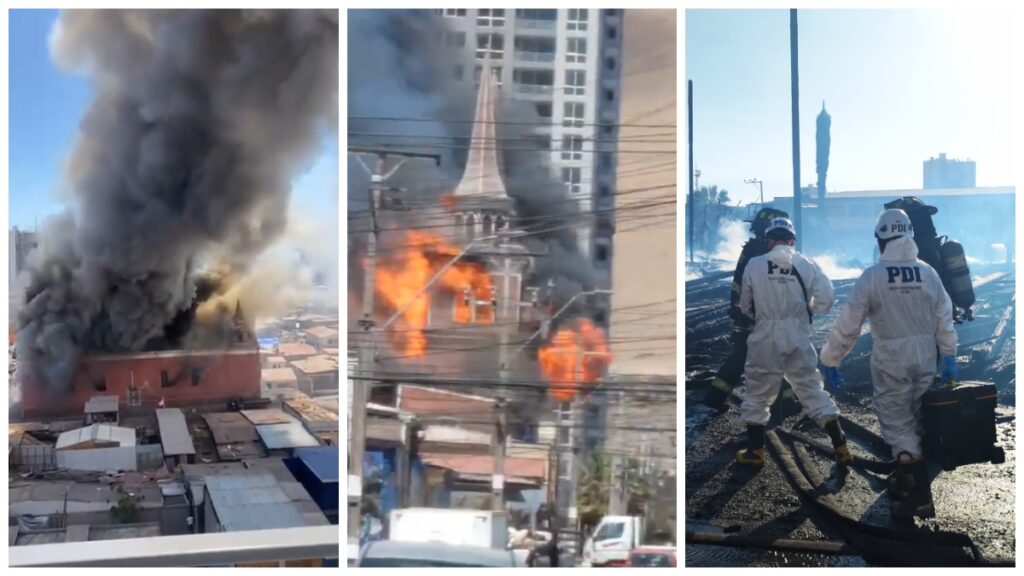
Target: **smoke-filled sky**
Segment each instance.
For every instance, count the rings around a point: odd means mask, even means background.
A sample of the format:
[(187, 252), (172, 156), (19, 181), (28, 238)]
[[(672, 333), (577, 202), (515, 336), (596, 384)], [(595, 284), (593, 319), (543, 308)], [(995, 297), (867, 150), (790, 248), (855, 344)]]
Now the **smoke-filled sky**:
[[(50, 215), (59, 211), (67, 198), (65, 166), (91, 95), (88, 77), (60, 70), (52, 60), (48, 40), (59, 14), (58, 10), (13, 10), (10, 14), (10, 181), (10, 225), (30, 230)], [(335, 133), (326, 134), (312, 163), (293, 180), (292, 213), (337, 214), (338, 176), (338, 139)], [(305, 208), (319, 207), (315, 213)]]
[[(993, 12), (973, 8), (955, 11), (925, 10), (799, 10), (801, 177), (804, 185), (815, 182), (815, 120), (824, 100), (832, 119), (828, 191), (922, 188), (924, 160), (944, 152), (950, 157), (976, 160), (978, 186), (1014, 186), (1011, 140), (1011, 19)], [(763, 180), (765, 201), (777, 196), (792, 196), (792, 177), (789, 24), (789, 10), (687, 10), (686, 15), (686, 77), (694, 83), (694, 166), (702, 171), (699, 184), (728, 189), (732, 200), (757, 201), (757, 187), (742, 180), (756, 178)]]

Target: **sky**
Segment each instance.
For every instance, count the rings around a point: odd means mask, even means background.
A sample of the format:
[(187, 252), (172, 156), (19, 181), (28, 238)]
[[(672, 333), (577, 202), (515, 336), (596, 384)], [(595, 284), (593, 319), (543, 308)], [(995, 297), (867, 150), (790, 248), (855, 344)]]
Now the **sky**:
[[(79, 123), (90, 101), (90, 89), (87, 77), (63, 73), (52, 63), (48, 50), (48, 37), (59, 12), (54, 10), (14, 10), (10, 12), (9, 26), (10, 58), (9, 62), (10, 166), (10, 226), (30, 230), (42, 223), (46, 216), (60, 211), (69, 196), (64, 179), (64, 165), (72, 150)], [(338, 166), (338, 137), (333, 134), (324, 137), (320, 151), (307, 168), (293, 179), (292, 207), (298, 210), (320, 209), (325, 213), (336, 215), (339, 185)]]
[[(798, 11), (801, 184), (815, 184), (815, 121), (824, 103), (832, 118), (830, 162), (826, 186), (828, 191), (919, 189), (923, 186), (923, 161), (944, 152), (949, 157), (977, 161), (977, 186), (1014, 186), (1011, 141), (1011, 51), (1009, 18), (981, 11), (911, 10), (833, 10)], [(766, 202), (777, 195), (792, 197), (793, 186), (789, 32), (789, 10), (686, 10), (686, 78), (693, 81), (694, 168), (701, 171), (699, 184), (728, 189), (732, 203), (758, 201), (757, 185), (743, 183), (747, 179), (762, 179)]]

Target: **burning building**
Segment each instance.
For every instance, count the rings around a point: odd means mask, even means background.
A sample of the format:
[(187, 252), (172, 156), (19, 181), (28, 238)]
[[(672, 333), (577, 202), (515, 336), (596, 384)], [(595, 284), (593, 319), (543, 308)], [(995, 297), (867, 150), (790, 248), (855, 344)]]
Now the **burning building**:
[(73, 10), (62, 12), (50, 38), (51, 57), (60, 68), (89, 76), (93, 97), (84, 114), (68, 163), (67, 181), (71, 196), (68, 210), (47, 222), (18, 286), (17, 375), (25, 414), (77, 410), (94, 393), (117, 394), (123, 404), (211, 402), (231, 397), (259, 395), (260, 366), (257, 347), (239, 301), (257, 315), (257, 296), (248, 301), (239, 288), (268, 276), (256, 260), (286, 233), (293, 177), (307, 166), (337, 126), (338, 16), (337, 10)]

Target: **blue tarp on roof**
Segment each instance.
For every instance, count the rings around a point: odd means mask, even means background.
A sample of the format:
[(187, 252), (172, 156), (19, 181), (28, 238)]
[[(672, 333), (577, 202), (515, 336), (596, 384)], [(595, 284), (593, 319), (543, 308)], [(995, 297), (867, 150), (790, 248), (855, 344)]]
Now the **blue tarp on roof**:
[(340, 452), (338, 446), (317, 446), (319, 447), (298, 448), (294, 450), (294, 456), (305, 464), (317, 477), (322, 483), (339, 482), (339, 462)]
[(258, 343), (261, 348), (273, 348), (279, 344), (279, 339), (275, 337), (266, 337), (262, 338), (258, 338)]

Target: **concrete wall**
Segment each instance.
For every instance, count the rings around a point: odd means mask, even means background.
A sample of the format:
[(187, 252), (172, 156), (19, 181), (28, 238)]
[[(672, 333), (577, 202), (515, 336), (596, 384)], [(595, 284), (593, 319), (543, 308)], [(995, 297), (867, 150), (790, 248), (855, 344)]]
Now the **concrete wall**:
[[(26, 417), (81, 415), (90, 397), (101, 394), (118, 396), (121, 405), (130, 404), (129, 389), (133, 381), (138, 393), (140, 405), (155, 408), (162, 397), (169, 406), (224, 402), (236, 397), (259, 398), (261, 371), (258, 349), (253, 349), (195, 353), (191, 354), (184, 351), (149, 353), (121, 356), (101, 356), (84, 358), (79, 366), (70, 393), (64, 396), (54, 395), (39, 383), (27, 382), (23, 385), (23, 409)], [(193, 369), (200, 375), (197, 383), (192, 382)], [(167, 386), (163, 386), (163, 373), (167, 376)]]

